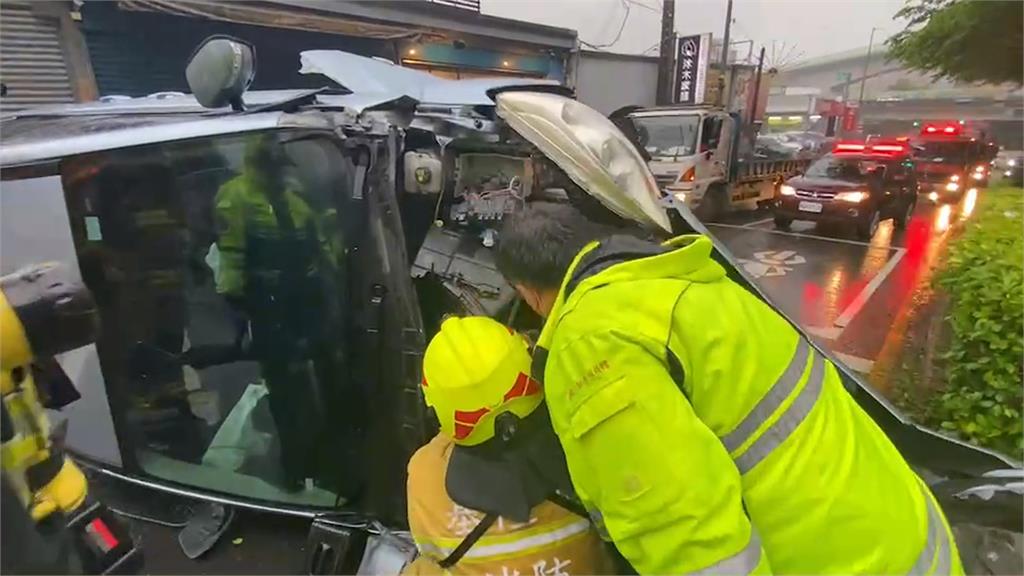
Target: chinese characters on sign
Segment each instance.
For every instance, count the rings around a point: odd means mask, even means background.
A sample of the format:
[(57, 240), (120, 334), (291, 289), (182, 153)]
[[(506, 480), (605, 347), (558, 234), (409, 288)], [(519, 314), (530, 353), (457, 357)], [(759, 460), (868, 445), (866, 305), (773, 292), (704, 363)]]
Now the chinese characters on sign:
[(710, 34), (679, 37), (677, 41), (677, 55), (675, 89), (676, 102), (680, 104), (698, 104), (704, 102), (706, 78), (711, 39)]

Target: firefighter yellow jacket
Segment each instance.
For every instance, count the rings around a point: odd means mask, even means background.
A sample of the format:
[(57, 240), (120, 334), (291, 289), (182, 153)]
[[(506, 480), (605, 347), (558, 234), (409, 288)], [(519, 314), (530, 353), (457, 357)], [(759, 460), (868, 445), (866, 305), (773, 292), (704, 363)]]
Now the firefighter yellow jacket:
[(528, 523), (515, 523), (500, 517), (454, 566), (445, 571), (436, 563), (449, 555), (485, 515), (458, 505), (449, 498), (445, 486), (446, 471), (454, 442), (444, 435), (437, 435), (434, 439), (415, 453), (408, 466), (408, 517), (411, 531), (421, 555), (403, 574), (439, 574), (511, 576), (560, 576), (594, 574), (613, 574), (612, 568), (601, 541), (589, 521), (550, 502), (545, 502), (535, 507)]
[(565, 277), (559, 296), (538, 341), (533, 373), (543, 382), (552, 421), (562, 443), (576, 490), (623, 554), (641, 574), (716, 573), (810, 573), (933, 574), (963, 573), (945, 518), (931, 494), (880, 429), (845, 390), (834, 366), (817, 352), (779, 314), (729, 278), (711, 257), (712, 243), (704, 236), (676, 238), (671, 250), (621, 236), (590, 245), (579, 254)]

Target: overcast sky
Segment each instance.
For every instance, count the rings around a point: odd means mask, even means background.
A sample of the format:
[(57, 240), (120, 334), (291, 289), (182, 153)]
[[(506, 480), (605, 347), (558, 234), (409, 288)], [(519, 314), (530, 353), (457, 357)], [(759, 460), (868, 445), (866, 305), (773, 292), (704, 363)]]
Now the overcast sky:
[[(893, 19), (905, 0), (734, 0), (732, 40), (753, 39), (758, 46), (765, 45), (769, 55), (775, 41), (777, 66), (783, 51), (790, 53), (787, 62), (867, 46), (872, 27), (880, 28), (875, 37), (877, 42), (901, 30), (904, 24)], [(482, 13), (576, 29), (582, 40), (599, 45), (611, 43), (626, 13), (625, 4), (629, 5), (629, 17), (619, 41), (605, 50), (626, 53), (657, 53), (661, 5), (660, 0), (481, 0)], [(726, 0), (676, 0), (675, 29), (681, 34), (711, 32), (716, 39), (721, 37), (725, 20)], [(746, 46), (733, 47), (745, 56)]]

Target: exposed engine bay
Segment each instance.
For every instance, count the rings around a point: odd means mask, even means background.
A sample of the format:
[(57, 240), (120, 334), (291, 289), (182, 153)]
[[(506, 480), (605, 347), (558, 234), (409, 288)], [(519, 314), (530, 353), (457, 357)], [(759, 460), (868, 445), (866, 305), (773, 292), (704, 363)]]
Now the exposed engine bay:
[(403, 156), (402, 204), (407, 233), (419, 236), (407, 239), (414, 257), (412, 273), (419, 289), (424, 315), (428, 325), (450, 313), (486, 314), (510, 322), (520, 309), (512, 306), (516, 294), (495, 267), (491, 250), (495, 245), (504, 218), (522, 209), (532, 201), (569, 201), (575, 186), (561, 170), (529, 144), (515, 136), (487, 130), (491, 125), (483, 124), (481, 130), (474, 130), (462, 138), (450, 139), (412, 129), (407, 133), (406, 144), (416, 148), (406, 150)]

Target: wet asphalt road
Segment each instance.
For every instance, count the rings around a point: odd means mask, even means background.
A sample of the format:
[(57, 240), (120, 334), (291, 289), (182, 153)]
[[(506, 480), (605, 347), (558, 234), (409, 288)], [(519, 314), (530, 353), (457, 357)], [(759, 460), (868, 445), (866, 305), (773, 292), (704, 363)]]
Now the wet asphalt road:
[(976, 199), (968, 196), (958, 204), (937, 206), (922, 198), (906, 230), (896, 230), (891, 219), (884, 221), (870, 242), (859, 241), (850, 228), (821, 225), (803, 221), (794, 222), (788, 231), (777, 230), (768, 210), (735, 214), (723, 223), (708, 225), (709, 231), (723, 242), (741, 262), (764, 292), (793, 320), (805, 328), (820, 344), (836, 353), (837, 357), (855, 371), (868, 374), (888, 339), (899, 338), (909, 305), (926, 287), (949, 240), (951, 227), (959, 220), (970, 218)]

